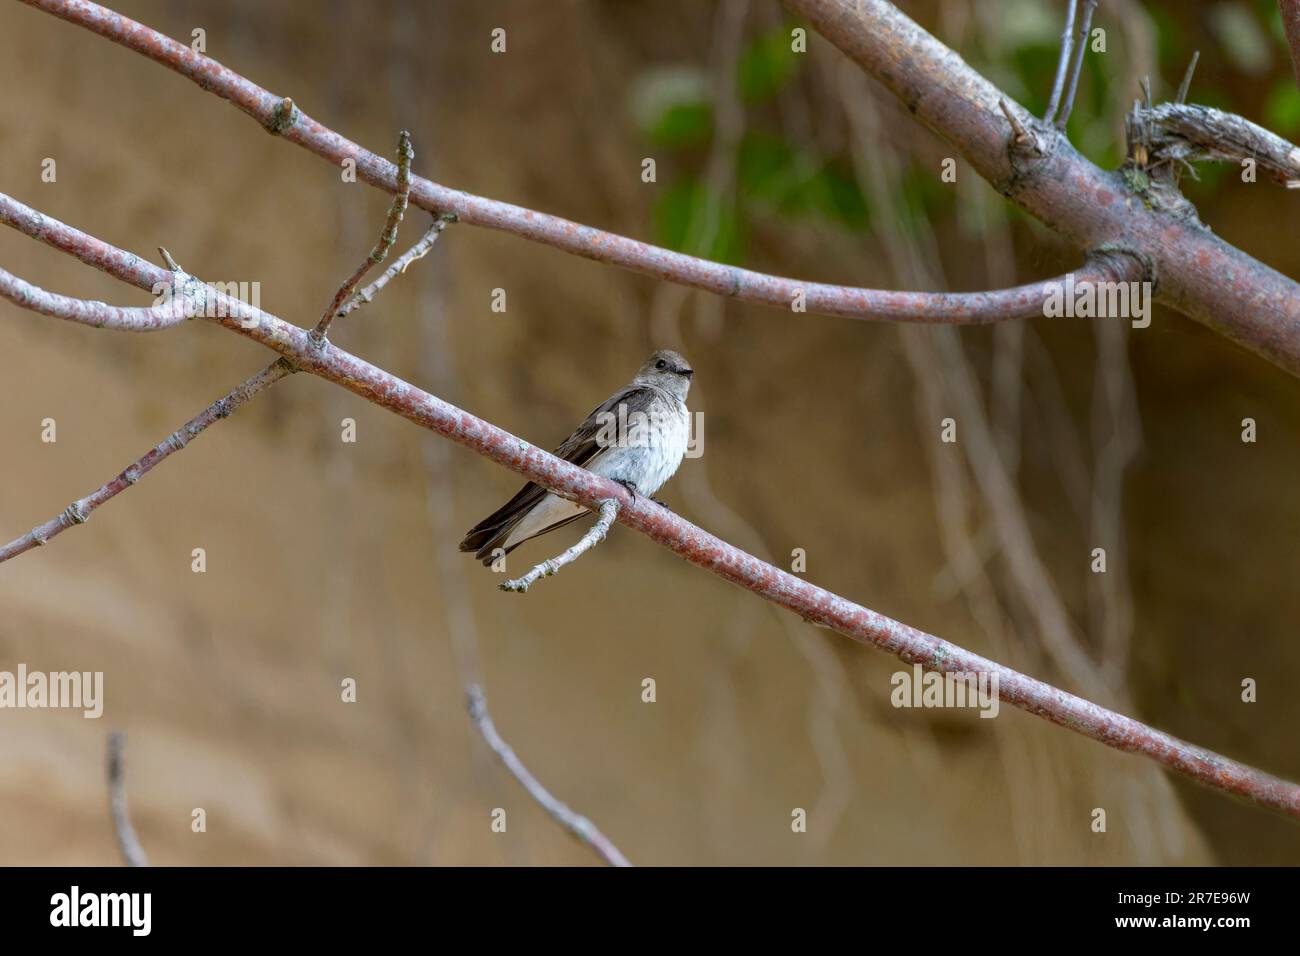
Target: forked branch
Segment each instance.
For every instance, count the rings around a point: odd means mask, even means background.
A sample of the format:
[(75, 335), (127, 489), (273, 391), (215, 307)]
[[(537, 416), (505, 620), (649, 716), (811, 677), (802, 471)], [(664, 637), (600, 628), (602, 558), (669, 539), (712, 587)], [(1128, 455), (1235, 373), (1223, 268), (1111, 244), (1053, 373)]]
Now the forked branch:
[(616, 517), (618, 509), (618, 501), (610, 499), (601, 503), (597, 522), (587, 531), (579, 541), (561, 554), (536, 565), (528, 572), (519, 578), (506, 581), (499, 585), (500, 590), (519, 593), (524, 593), (540, 578), (554, 575), (563, 567), (573, 562), (605, 538)]
[[(187, 276), (187, 291), (216, 301), (213, 322), (275, 350), (299, 367), (466, 447), (565, 498), (594, 510), (610, 499), (618, 503), (617, 519), (691, 562), (815, 623), (939, 673), (997, 675), (1001, 700), (1119, 750), (1140, 753), (1167, 768), (1222, 790), (1300, 818), (1300, 787), (1201, 748), (854, 603), (738, 549), (656, 503), (547, 452), (376, 367), (326, 341), (317, 343), (309, 332), (203, 285)], [(5, 197), (0, 197), (0, 220), (126, 282), (145, 289), (174, 279), (161, 268)]]

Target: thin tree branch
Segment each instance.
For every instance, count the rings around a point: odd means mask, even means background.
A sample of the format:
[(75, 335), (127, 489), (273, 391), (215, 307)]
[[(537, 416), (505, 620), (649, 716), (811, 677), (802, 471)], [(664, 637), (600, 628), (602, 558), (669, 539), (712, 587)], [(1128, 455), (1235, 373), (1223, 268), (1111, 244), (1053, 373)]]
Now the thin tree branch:
[(149, 865), (147, 857), (130, 820), (124, 782), (124, 757), (125, 733), (113, 732), (108, 736), (107, 755), (107, 772), (110, 812), (116, 840), (126, 865), (133, 867), (145, 867)]
[[(1226, 243), (1187, 216), (1147, 207), (1118, 174), (1101, 170), (1078, 154), (1050, 125), (1044, 130), (1061, 141), (1029, 163), (1019, 156), (1013, 168), (1001, 122), (991, 116), (1003, 94), (886, 0), (784, 0), (785, 4), (902, 99), (923, 123), (949, 142), (1000, 192), (1081, 250), (1126, 249), (1147, 262), (1160, 300), (1296, 375), (1300, 375), (1300, 285)], [(580, 256), (745, 301), (788, 308), (801, 289), (810, 313), (907, 321), (938, 321), (908, 316), (918, 312), (971, 309), (973, 304), (956, 300), (928, 305), (914, 293), (881, 293), (770, 276), (685, 255), (532, 210), (462, 192), (413, 175), (410, 201), (432, 213), (454, 213), (464, 223), (497, 229)], [(354, 159), (359, 178), (390, 192), (398, 191), (396, 166), (307, 116), (288, 98), (279, 97), (187, 46), (88, 0), (22, 0), (156, 61), (238, 107), (269, 130), (337, 165)], [(1026, 123), (1037, 123), (1021, 108)]]
[(1175, 102), (1179, 104), (1185, 103), (1189, 94), (1191, 85), (1200, 56), (1199, 50), (1194, 52), (1186, 70), (1177, 92)]
[[(849, 601), (736, 548), (641, 495), (634, 496), (622, 486), (561, 459), (327, 342), (316, 344), (307, 331), (205, 286), (193, 291), (217, 299), (213, 322), (277, 351), (303, 370), (332, 382), (427, 429), (452, 440), (567, 499), (594, 510), (610, 498), (618, 502), (618, 520), (689, 561), (812, 622), (936, 672), (997, 675), (1000, 700), (1121, 751), (1137, 753), (1200, 782), (1300, 818), (1300, 787), (1172, 736)], [(122, 280), (142, 288), (171, 279), (166, 270), (7, 198), (0, 200), (0, 220)]]
[(1115, 247), (1129, 250), (1150, 261), (1158, 299), (1295, 374), (1300, 374), (1300, 285), (1226, 243), (1182, 210), (1169, 210), (1143, 200), (1119, 173), (1102, 170), (1077, 153), (1063, 136), (1033, 119), (1022, 107), (1011, 104), (1027, 125), (1036, 124), (1046, 147), (1042, 157), (1009, 156), (1005, 121), (997, 106), (1004, 95), (954, 53), (885, 0), (784, 0), (784, 4), (899, 98), (919, 120), (958, 151), (1000, 193), (1080, 249)]
[(1300, 84), (1300, 0), (1277, 0), (1297, 80)]
[(1058, 130), (1064, 130), (1073, 107), (1083, 62), (1086, 58), (1091, 22), (1098, 0), (1079, 0), (1083, 8), (1083, 12), (1079, 35), (1079, 43), (1077, 47), (1068, 89), (1059, 114), (1053, 123)]
[(133, 485), (160, 463), (186, 446), (213, 423), (227, 417), (250, 399), (293, 371), (292, 363), (281, 357), (210, 405), (135, 461), (109, 482), (68, 506), (63, 512), (0, 548), (0, 563), (43, 545), (63, 531), (86, 522), (95, 510)]
[(618, 501), (608, 500), (601, 503), (597, 522), (588, 530), (578, 542), (558, 556), (547, 560), (535, 566), (528, 572), (519, 578), (506, 581), (498, 585), (501, 590), (519, 593), (526, 593), (530, 586), (540, 578), (554, 575), (563, 567), (570, 564), (605, 538), (616, 517), (618, 509)]
[(47, 316), (60, 318), (92, 327), (131, 332), (151, 332), (165, 330), (188, 320), (181, 298), (169, 296), (165, 304), (148, 307), (119, 307), (96, 301), (72, 298), (40, 289), (0, 268), (0, 296), (20, 306)]
[(406, 272), (412, 263), (424, 257), (428, 253), (443, 231), (448, 223), (455, 221), (455, 216), (436, 216), (433, 223), (419, 240), (388, 267), (374, 282), (358, 291), (354, 297), (336, 311), (335, 318), (342, 318), (370, 303), (379, 292), (395, 277)]
[[(873, 290), (768, 275), (675, 252), (525, 208), (452, 189), (417, 176), (411, 176), (410, 201), (433, 214), (453, 214), (466, 223), (500, 230), (594, 260), (625, 267), (654, 277), (746, 301), (811, 313), (869, 320), (952, 324), (983, 324), (1007, 319), (1041, 317), (1045, 282), (994, 292), (937, 293)], [(390, 192), (401, 190), (398, 167), (309, 117), (291, 99), (275, 95), (214, 60), (142, 24), (88, 0), (22, 0), (34, 6), (124, 46), (188, 78), (252, 116), (270, 132), (303, 147), (336, 165), (353, 159), (359, 179)], [(1129, 281), (1129, 276), (1090, 275), (1087, 265), (1076, 273), (1076, 281)]]
[(601, 856), (608, 865), (627, 868), (632, 865), (616, 846), (586, 817), (577, 813), (551, 794), (526, 767), (497, 731), (488, 710), (485, 695), (479, 685), (471, 685), (468, 690), (468, 708), (472, 723), (505, 767), (527, 792), (554, 820)]
[(397, 238), (399, 226), (408, 207), (411, 178), (411, 166), (414, 156), (409, 130), (399, 132), (397, 174), (397, 189), (384, 226), (379, 238), (368, 255), (339, 288), (331, 302), (319, 320), (312, 334), (320, 340), (326, 336), (335, 317), (341, 314), (340, 307), (360, 281), (373, 267), (383, 261)]
[(1073, 50), (1074, 36), (1073, 32), (1077, 6), (1077, 0), (1066, 0), (1067, 9), (1065, 22), (1061, 37), (1061, 44), (1054, 81), (1048, 105), (1043, 118), (1047, 124), (1053, 123), (1058, 111)]

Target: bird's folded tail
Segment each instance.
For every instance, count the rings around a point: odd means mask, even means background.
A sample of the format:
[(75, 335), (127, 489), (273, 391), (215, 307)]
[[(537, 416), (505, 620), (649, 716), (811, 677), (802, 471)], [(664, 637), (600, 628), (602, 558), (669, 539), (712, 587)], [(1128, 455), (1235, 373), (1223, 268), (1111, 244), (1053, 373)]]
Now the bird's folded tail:
[(459, 546), (461, 552), (475, 552), (475, 557), (486, 567), (490, 567), (496, 558), (495, 551), (501, 547), (503, 554), (508, 554), (524, 542), (565, 525), (588, 513), (583, 511), (553, 523), (519, 540), (505, 544), (518, 526), (546, 496), (546, 490), (533, 483), (528, 483), (509, 501), (468, 531)]

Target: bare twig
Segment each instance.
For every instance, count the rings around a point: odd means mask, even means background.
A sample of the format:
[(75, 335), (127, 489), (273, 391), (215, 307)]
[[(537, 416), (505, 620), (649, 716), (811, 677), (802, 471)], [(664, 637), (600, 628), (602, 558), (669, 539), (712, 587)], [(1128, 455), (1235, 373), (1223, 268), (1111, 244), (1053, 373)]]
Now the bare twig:
[[(955, 146), (977, 172), (1011, 200), (1083, 251), (1107, 246), (1128, 248), (1149, 261), (1160, 300), (1295, 374), (1300, 374), (1300, 285), (1194, 224), (1130, 202), (1124, 182), (1071, 150), (1050, 150), (1030, 174), (1010, 168), (1002, 121), (993, 122), (1000, 92), (887, 0), (784, 0), (785, 6), (808, 19), (818, 31), (909, 104), (919, 120)], [(928, 301), (915, 293), (884, 293), (772, 276), (677, 253), (548, 214), (478, 196), (412, 175), (411, 202), (432, 213), (454, 213), (463, 223), (500, 230), (574, 254), (725, 296), (787, 309), (802, 290), (807, 313), (904, 321), (944, 321), (929, 310), (956, 310), (965, 323), (970, 309), (995, 311), (1012, 303), (958, 298)], [(304, 114), (297, 106), (184, 44), (88, 0), (22, 0), (26, 3), (124, 46), (188, 78), (256, 119), (263, 127), (336, 165), (351, 158), (361, 179), (390, 192), (398, 191), (396, 166)]]
[(184, 447), (213, 423), (228, 416), (257, 394), (291, 373), (294, 367), (287, 359), (280, 358), (216, 401), (151, 449), (103, 486), (71, 504), (59, 515), (35, 527), (26, 534), (0, 547), (0, 564), (43, 544), (69, 528), (85, 523), (96, 509), (131, 486), (160, 463)]
[[(754, 557), (696, 526), (658, 504), (530, 444), (496, 426), (454, 406), (329, 343), (314, 343), (309, 332), (242, 302), (209, 290), (220, 306), (213, 322), (281, 353), (303, 371), (316, 375), (472, 450), (559, 495), (594, 510), (610, 499), (619, 501), (618, 520), (697, 565), (817, 624), (940, 673), (997, 674), (1001, 700), (1119, 750), (1141, 753), (1164, 766), (1216, 788), (1300, 818), (1300, 787), (1179, 739), (863, 607)], [(163, 269), (5, 197), (0, 197), (0, 221), (142, 289), (171, 278)]]
[(396, 276), (404, 273), (411, 264), (427, 255), (449, 222), (455, 222), (455, 217), (450, 215), (437, 216), (420, 240), (398, 258), (372, 283), (358, 291), (354, 297), (337, 309), (334, 317), (342, 318), (370, 303), (379, 292)]
[(1300, 84), (1300, 0), (1277, 0), (1297, 80)]
[(1013, 133), (1013, 143), (1022, 150), (1036, 149), (1038, 145), (1036, 136), (1018, 119), (1005, 99), (999, 99), (999, 107), (1011, 126)]
[(0, 268), (0, 295), (20, 306), (47, 316), (60, 318), (92, 327), (131, 332), (151, 332), (164, 330), (185, 322), (188, 318), (181, 297), (169, 295), (165, 304), (146, 307), (119, 307), (96, 301), (71, 298), (38, 288)]
[(1073, 107), (1083, 63), (1087, 53), (1091, 21), (1098, 0), (1079, 0), (1083, 8), (1082, 19), (1079, 34), (1079, 43), (1077, 47), (1068, 89), (1055, 122), (1056, 129), (1064, 130)]
[(597, 521), (578, 542), (558, 556), (547, 560), (535, 566), (528, 572), (519, 578), (506, 581), (498, 585), (501, 590), (519, 593), (527, 592), (530, 586), (542, 577), (554, 575), (563, 567), (570, 564), (605, 538), (617, 515), (618, 509), (618, 501), (610, 499), (601, 503), (599, 507), (599, 517)]
[(148, 867), (148, 859), (130, 820), (124, 782), (124, 756), (125, 734), (121, 732), (111, 732), (108, 738), (107, 753), (107, 771), (110, 813), (116, 839), (125, 863), (132, 867)]
[(1185, 103), (1189, 94), (1191, 84), (1199, 59), (1199, 50), (1193, 52), (1193, 54), (1179, 87), (1176, 97), (1175, 102), (1180, 104)]
[(611, 866), (630, 867), (630, 863), (617, 847), (587, 818), (575, 812), (551, 794), (526, 767), (497, 731), (488, 710), (485, 696), (479, 685), (471, 685), (468, 691), (468, 707), (471, 720), (486, 742), (507, 769), (528, 793), (554, 820), (595, 851)]
[(400, 223), (408, 206), (411, 183), (411, 165), (414, 155), (409, 131), (403, 130), (399, 133), (397, 173), (397, 189), (384, 226), (379, 238), (368, 255), (338, 289), (330, 304), (322, 315), (312, 333), (313, 337), (319, 340), (324, 339), (341, 306), (364, 276), (372, 268), (383, 261), (396, 240)]
[[(954, 324), (983, 324), (1013, 318), (1031, 318), (1042, 315), (1042, 283), (991, 292), (929, 293), (876, 290), (812, 282), (760, 273), (672, 251), (553, 216), (446, 187), (415, 175), (411, 177), (410, 202), (436, 215), (452, 213), (465, 223), (504, 231), (575, 254), (717, 294), (789, 310), (796, 301), (804, 312), (870, 320)], [(277, 96), (211, 58), (140, 23), (87, 0), (23, 0), (31, 5), (129, 48), (177, 72), (244, 111), (280, 137), (308, 149), (336, 166), (348, 159), (355, 161), (358, 177), (389, 192), (400, 192), (399, 169), (393, 164), (317, 122), (287, 98)], [(1082, 269), (1075, 278), (1089, 281)]]
[(1053, 86), (1048, 105), (1043, 118), (1046, 123), (1050, 124), (1054, 122), (1059, 107), (1073, 48), (1074, 38), (1073, 32), (1077, 6), (1077, 0), (1066, 0), (1067, 9), (1065, 22), (1061, 37), (1061, 46)]
[(1170, 163), (1186, 164), (1200, 159), (1236, 163), (1251, 159), (1274, 179), (1291, 189), (1300, 188), (1300, 147), (1238, 115), (1205, 106), (1168, 102), (1138, 110), (1150, 138), (1150, 164)]

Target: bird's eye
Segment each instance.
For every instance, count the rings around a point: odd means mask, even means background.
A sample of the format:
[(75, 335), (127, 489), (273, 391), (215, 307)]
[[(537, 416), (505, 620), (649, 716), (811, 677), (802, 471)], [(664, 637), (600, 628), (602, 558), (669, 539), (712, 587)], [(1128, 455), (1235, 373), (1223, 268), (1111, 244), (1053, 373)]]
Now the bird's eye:
[(664, 370), (667, 366), (666, 360), (660, 359), (655, 364), (655, 368), (658, 370)]

